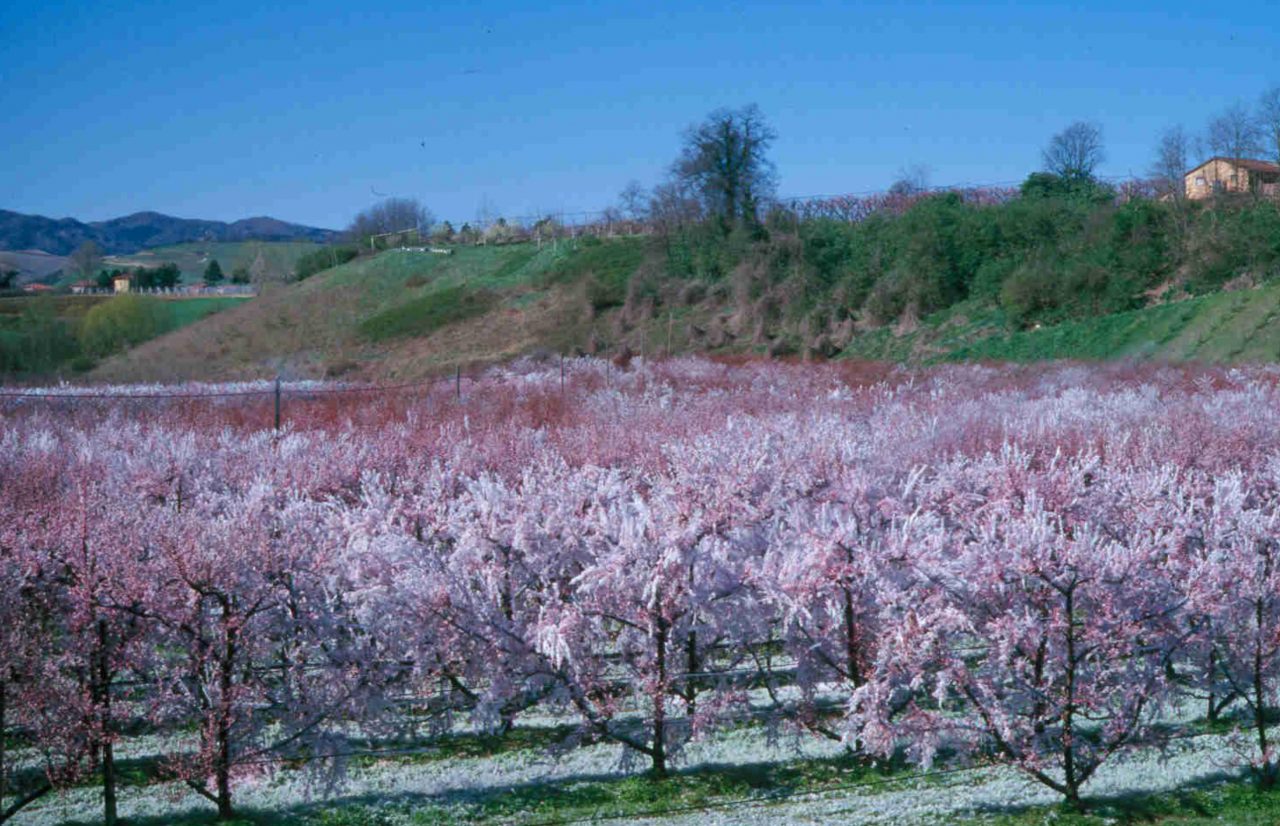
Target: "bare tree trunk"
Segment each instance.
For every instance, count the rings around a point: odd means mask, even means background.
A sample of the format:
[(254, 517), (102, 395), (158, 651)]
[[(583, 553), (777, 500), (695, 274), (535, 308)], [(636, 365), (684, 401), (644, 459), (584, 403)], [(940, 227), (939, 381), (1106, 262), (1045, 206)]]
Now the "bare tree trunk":
[(112, 737), (111, 701), (110, 692), (111, 674), (108, 658), (108, 632), (105, 620), (98, 620), (98, 648), (97, 655), (95, 689), (100, 726), (103, 794), (104, 808), (104, 823), (108, 826), (114, 826), (118, 820), (116, 785), (116, 775)]
[(1209, 652), (1207, 668), (1208, 684), (1207, 710), (1206, 717), (1209, 723), (1216, 723), (1218, 719), (1218, 710), (1216, 700), (1217, 700), (1214, 688), (1214, 676), (1217, 669), (1216, 662), (1216, 648), (1211, 646)]
[(3, 809), (4, 800), (7, 795), (7, 760), (6, 737), (7, 703), (7, 684), (4, 680), (0, 680), (0, 810)]
[(215, 766), (216, 800), (219, 820), (229, 820), (234, 818), (231, 795), (230, 778), (231, 752), (232, 700), (233, 681), (232, 674), (235, 660), (236, 646), (236, 632), (231, 628), (226, 628), (226, 637), (223, 659), (220, 664), (219, 681), (220, 694), (216, 736), (217, 757)]
[(857, 631), (852, 596), (849, 587), (842, 588), (844, 597), (843, 614), (845, 638), (846, 677), (855, 689), (860, 687), (863, 682), (858, 661), (858, 650), (856, 638)]
[(1075, 766), (1074, 718), (1076, 710), (1075, 686), (1077, 666), (1075, 642), (1074, 603), (1074, 585), (1067, 587), (1065, 594), (1066, 634), (1066, 701), (1062, 717), (1063, 729), (1062, 733), (1064, 780), (1066, 802), (1073, 811), (1081, 812), (1084, 810), (1079, 794), (1080, 781)]
[(659, 617), (655, 634), (655, 644), (658, 674), (658, 684), (654, 692), (653, 744), (651, 753), (652, 763), (652, 772), (655, 779), (665, 779), (667, 774), (665, 743), (665, 702), (667, 691), (666, 649), (667, 645), (668, 629), (665, 619)]
[(1278, 763), (1269, 754), (1266, 712), (1266, 695), (1263, 677), (1263, 663), (1262, 640), (1264, 617), (1263, 599), (1256, 599), (1255, 604), (1255, 619), (1256, 623), (1255, 646), (1253, 666), (1253, 701), (1255, 722), (1261, 765), (1259, 782), (1262, 789), (1271, 789), (1276, 785)]

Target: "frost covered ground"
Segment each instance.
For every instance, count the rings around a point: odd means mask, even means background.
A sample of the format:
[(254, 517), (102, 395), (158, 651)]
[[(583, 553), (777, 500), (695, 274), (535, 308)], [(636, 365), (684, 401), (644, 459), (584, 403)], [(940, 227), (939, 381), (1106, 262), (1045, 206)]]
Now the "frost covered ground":
[[(281, 772), (245, 782), (237, 798), (244, 814), (272, 812), (287, 819), (289, 812), (351, 804), (378, 811), (380, 824), (420, 824), (453, 817), (465, 820), (481, 799), (543, 784), (563, 790), (575, 784), (622, 778), (632, 773), (619, 763), (619, 747), (603, 744), (577, 749), (558, 759), (532, 749), (483, 758), (440, 759), (424, 763), (385, 762), (351, 771), (345, 784), (330, 797), (302, 772)], [(832, 791), (635, 819), (640, 823), (695, 824), (937, 823), (1057, 802), (1056, 794), (1008, 769), (978, 769), (903, 779), (871, 779)], [(1086, 790), (1090, 797), (1157, 792), (1215, 780), (1229, 775), (1239, 761), (1222, 736), (1209, 736), (1181, 741), (1163, 754), (1148, 751), (1128, 756), (1104, 767)], [(718, 767), (834, 756), (840, 747), (817, 738), (769, 737), (763, 729), (753, 728), (729, 732), (711, 741), (689, 745), (683, 768)], [(207, 802), (175, 783), (122, 789), (121, 815), (160, 824), (211, 811)], [(96, 789), (80, 788), (55, 797), (20, 815), (19, 822), (37, 824), (97, 822), (101, 804)]]

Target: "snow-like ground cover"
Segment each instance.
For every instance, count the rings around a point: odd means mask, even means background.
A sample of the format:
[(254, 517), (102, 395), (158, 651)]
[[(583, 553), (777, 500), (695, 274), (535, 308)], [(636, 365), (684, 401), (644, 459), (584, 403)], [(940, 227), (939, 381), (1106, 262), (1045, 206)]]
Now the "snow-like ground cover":
[[(778, 802), (765, 801), (673, 815), (633, 819), (628, 822), (675, 826), (683, 824), (732, 824), (736, 826), (794, 824), (856, 823), (861, 824), (917, 824), (950, 823), (959, 818), (975, 818), (1030, 807), (1056, 805), (1062, 797), (1011, 768), (1001, 767), (951, 773), (903, 781), (875, 781), (827, 792), (800, 795)], [(1182, 742), (1162, 753), (1152, 750), (1128, 753), (1105, 765), (1085, 789), (1091, 799), (1158, 793), (1236, 776), (1237, 757), (1223, 737), (1206, 737)]]
[[(538, 750), (517, 751), (484, 758), (444, 758), (420, 764), (391, 760), (351, 770), (344, 784), (330, 796), (303, 772), (287, 771), (245, 782), (237, 794), (242, 813), (285, 813), (297, 807), (356, 805), (376, 809), (385, 824), (420, 824), (427, 821), (414, 817), (415, 810), (426, 810), (441, 817), (467, 818), (481, 800), (510, 791), (543, 785), (565, 791), (577, 784), (624, 778), (634, 773), (620, 763), (618, 746), (598, 744), (571, 751), (558, 759)], [(832, 790), (634, 819), (638, 823), (671, 824), (809, 824), (833, 822), (927, 824), (1058, 802), (1059, 796), (1009, 768), (986, 768), (929, 775), (905, 774), (904, 779), (874, 778)], [(1182, 740), (1163, 752), (1148, 750), (1121, 756), (1104, 766), (1086, 790), (1090, 797), (1157, 793), (1232, 775), (1238, 759), (1224, 735)], [(773, 737), (759, 727), (736, 730), (688, 747), (683, 768), (723, 768), (768, 762), (837, 756), (840, 746), (814, 737)], [(162, 821), (211, 812), (206, 800), (176, 784), (121, 788), (121, 816)], [(22, 822), (36, 824), (98, 821), (101, 804), (97, 787), (73, 789), (23, 813)]]

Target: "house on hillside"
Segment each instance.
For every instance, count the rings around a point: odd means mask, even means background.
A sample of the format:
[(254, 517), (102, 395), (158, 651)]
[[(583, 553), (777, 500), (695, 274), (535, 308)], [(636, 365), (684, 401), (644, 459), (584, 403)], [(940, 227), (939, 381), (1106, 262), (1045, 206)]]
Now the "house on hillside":
[(132, 282), (132, 274), (127, 272), (122, 272), (112, 276), (112, 284), (115, 293), (126, 293), (130, 291)]
[(1242, 193), (1253, 192), (1272, 197), (1280, 196), (1280, 165), (1256, 159), (1214, 157), (1187, 172), (1184, 179), (1186, 197), (1191, 200), (1204, 199), (1220, 193)]
[(54, 292), (54, 288), (48, 284), (31, 282), (27, 284), (23, 288), (25, 292), (33, 294), (46, 294)]
[(73, 283), (71, 286), (72, 293), (79, 295), (88, 293), (95, 289), (97, 285), (96, 282), (87, 280), (81, 280)]

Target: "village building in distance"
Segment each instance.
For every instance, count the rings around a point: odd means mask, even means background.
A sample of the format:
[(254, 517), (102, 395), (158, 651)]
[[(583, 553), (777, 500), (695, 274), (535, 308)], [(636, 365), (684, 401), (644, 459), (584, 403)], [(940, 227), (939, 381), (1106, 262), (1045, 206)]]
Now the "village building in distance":
[(1223, 193), (1255, 193), (1270, 197), (1280, 196), (1280, 165), (1256, 159), (1213, 157), (1186, 173), (1184, 180), (1186, 199), (1199, 200)]

